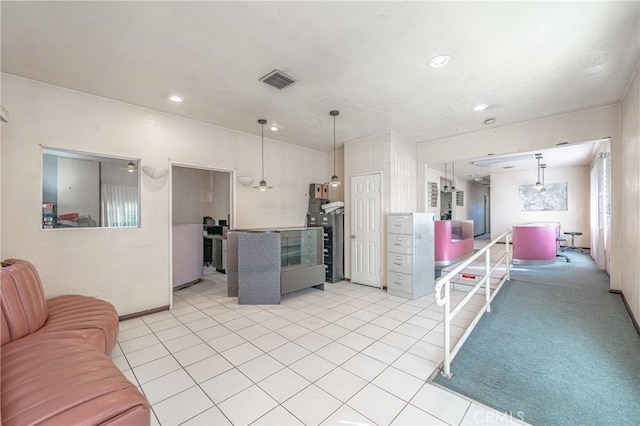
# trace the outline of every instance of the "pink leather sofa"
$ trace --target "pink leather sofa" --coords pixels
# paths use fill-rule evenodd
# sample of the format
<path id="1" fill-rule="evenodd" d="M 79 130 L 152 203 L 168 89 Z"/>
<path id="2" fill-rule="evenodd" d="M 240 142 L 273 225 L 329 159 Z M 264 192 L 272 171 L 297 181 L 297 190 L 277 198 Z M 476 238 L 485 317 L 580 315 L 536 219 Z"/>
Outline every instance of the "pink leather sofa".
<path id="1" fill-rule="evenodd" d="M 150 406 L 144 395 L 121 373 L 108 356 L 115 346 L 118 330 L 118 318 L 115 308 L 107 302 L 94 298 L 77 295 L 65 295 L 46 300 L 38 272 L 32 264 L 23 260 L 11 259 L 3 262 L 3 267 L 0 271 L 1 338 L 0 385 L 0 426 L 41 424 L 70 425 L 150 425 Z"/>

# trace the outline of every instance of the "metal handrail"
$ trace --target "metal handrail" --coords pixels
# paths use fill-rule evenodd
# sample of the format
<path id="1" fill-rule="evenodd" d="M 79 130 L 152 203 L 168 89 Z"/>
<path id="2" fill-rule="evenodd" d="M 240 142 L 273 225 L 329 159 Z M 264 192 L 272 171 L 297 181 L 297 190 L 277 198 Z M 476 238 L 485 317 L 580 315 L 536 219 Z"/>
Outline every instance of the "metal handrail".
<path id="1" fill-rule="evenodd" d="M 435 282 L 434 295 L 436 305 L 444 307 L 444 321 L 444 357 L 442 373 L 445 377 L 451 377 L 450 364 L 462 345 L 485 312 L 490 312 L 490 306 L 491 302 L 506 280 L 510 279 L 511 247 L 511 230 L 502 234 Z M 457 276 L 460 272 L 480 258 L 484 253 L 485 257 L 485 272 L 482 278 L 451 311 L 450 288 L 452 279 Z M 450 348 L 450 332 L 451 322 L 464 306 L 483 285 L 485 286 L 485 304 L 471 323 L 463 335 L 458 341 L 453 349 Z M 491 267 L 491 248 L 504 238 L 506 249 L 505 254 Z M 492 295 L 490 286 L 491 282 L 491 275 L 504 261 L 505 271 Z M 442 293 L 444 288 L 444 297 Z"/>

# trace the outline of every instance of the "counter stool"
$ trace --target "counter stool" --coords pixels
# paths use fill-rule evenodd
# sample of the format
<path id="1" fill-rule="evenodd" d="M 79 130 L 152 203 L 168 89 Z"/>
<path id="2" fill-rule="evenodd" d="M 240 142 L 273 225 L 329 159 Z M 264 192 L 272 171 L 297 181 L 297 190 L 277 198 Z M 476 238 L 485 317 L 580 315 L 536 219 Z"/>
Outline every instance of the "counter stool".
<path id="1" fill-rule="evenodd" d="M 561 251 L 570 250 L 574 250 L 579 251 L 582 253 L 584 253 L 583 249 L 575 246 L 575 236 L 581 236 L 583 232 L 564 232 L 565 235 L 570 235 L 571 237 L 571 245 L 569 246 L 564 247 Z"/>
<path id="2" fill-rule="evenodd" d="M 570 258 L 568 256 L 561 254 L 558 251 L 556 254 L 556 257 L 559 257 L 565 259 L 567 263 L 571 262 Z M 568 239 L 563 237 L 556 237 L 556 241 L 559 243 L 568 241 Z"/>

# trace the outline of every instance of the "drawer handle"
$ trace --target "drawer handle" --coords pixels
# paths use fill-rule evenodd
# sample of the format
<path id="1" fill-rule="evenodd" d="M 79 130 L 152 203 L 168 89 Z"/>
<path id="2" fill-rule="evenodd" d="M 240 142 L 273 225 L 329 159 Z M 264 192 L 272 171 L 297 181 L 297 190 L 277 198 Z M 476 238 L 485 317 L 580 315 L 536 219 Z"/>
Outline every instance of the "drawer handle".
<path id="1" fill-rule="evenodd" d="M 394 262 L 393 261 L 394 265 L 402 266 L 402 263 Z"/>
<path id="2" fill-rule="evenodd" d="M 396 279 L 401 280 L 403 279 L 402 276 L 397 275 L 396 278 Z"/>
<path id="3" fill-rule="evenodd" d="M 401 246 L 401 244 L 399 243 L 394 243 L 395 246 Z"/>
<path id="4" fill-rule="evenodd" d="M 402 285 L 403 284 L 395 281 L 394 280 L 394 284 L 398 285 Z"/>

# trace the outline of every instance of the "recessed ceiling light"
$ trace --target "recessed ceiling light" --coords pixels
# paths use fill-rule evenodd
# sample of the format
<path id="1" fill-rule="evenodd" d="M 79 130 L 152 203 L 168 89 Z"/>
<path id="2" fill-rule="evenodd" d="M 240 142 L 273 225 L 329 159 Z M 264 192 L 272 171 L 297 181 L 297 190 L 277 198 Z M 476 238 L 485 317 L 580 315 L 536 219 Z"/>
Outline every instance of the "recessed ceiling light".
<path id="1" fill-rule="evenodd" d="M 497 121 L 496 120 L 495 118 L 489 118 L 483 121 L 485 122 L 482 122 L 486 125 L 493 124 Z"/>
<path id="2" fill-rule="evenodd" d="M 183 100 L 180 96 L 176 95 L 168 95 L 167 97 L 170 101 L 174 102 L 179 103 L 183 102 Z"/>
<path id="3" fill-rule="evenodd" d="M 448 55 L 439 55 L 430 59 L 428 65 L 432 68 L 439 68 L 444 66 L 448 64 L 452 58 Z"/>
<path id="4" fill-rule="evenodd" d="M 477 111 L 483 111 L 487 109 L 488 107 L 488 105 L 486 104 L 480 104 L 473 107 L 473 111 L 479 112 Z"/>
<path id="5" fill-rule="evenodd" d="M 273 125 L 270 128 L 270 130 L 275 132 L 279 130 L 279 128 L 277 126 Z"/>

